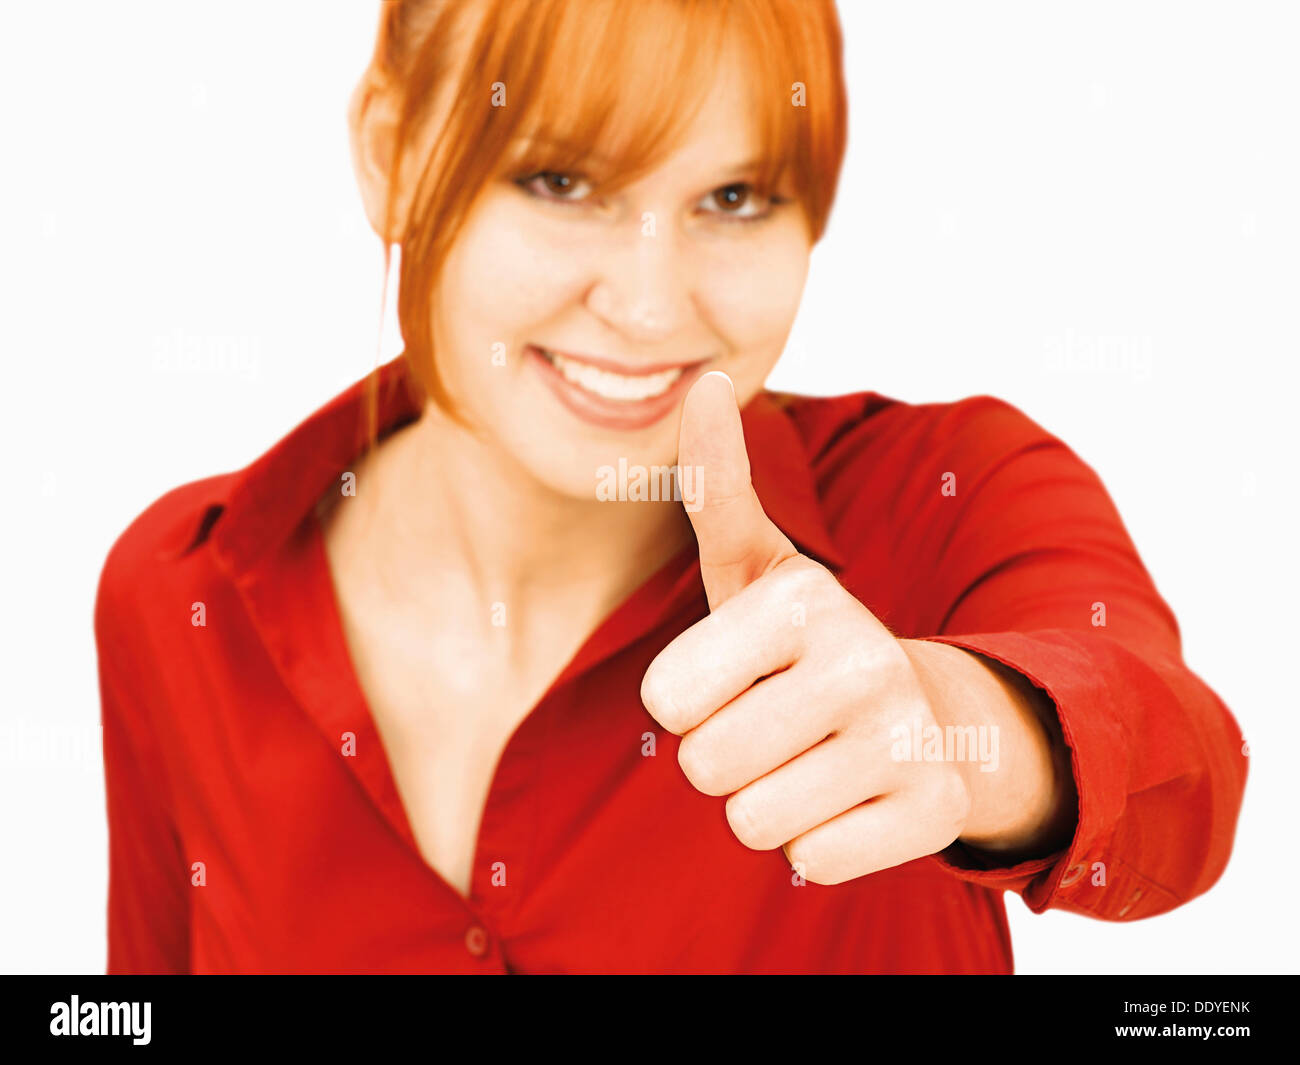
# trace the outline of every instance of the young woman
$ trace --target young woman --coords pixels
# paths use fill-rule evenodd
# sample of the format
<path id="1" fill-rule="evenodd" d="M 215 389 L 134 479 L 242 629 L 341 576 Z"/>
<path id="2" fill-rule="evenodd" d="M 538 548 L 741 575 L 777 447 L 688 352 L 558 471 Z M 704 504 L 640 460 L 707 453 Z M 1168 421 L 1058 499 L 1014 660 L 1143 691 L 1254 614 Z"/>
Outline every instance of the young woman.
<path id="1" fill-rule="evenodd" d="M 399 245 L 403 353 L 307 419 L 246 469 L 178 487 L 147 508 L 111 549 L 96 602 L 111 846 L 108 969 L 113 972 L 1007 972 L 1013 967 L 1002 896 L 1120 921 L 1159 914 L 1208 889 L 1227 863 L 1247 768 L 1231 713 L 1181 660 L 1178 630 L 1097 477 L 1067 446 L 995 398 L 915 405 L 868 392 L 817 400 L 763 390 L 789 332 L 834 193 L 846 134 L 839 30 L 831 0 L 536 0 L 406 0 L 383 4 L 377 46 L 349 113 L 356 169 L 368 216 L 386 246 Z"/>

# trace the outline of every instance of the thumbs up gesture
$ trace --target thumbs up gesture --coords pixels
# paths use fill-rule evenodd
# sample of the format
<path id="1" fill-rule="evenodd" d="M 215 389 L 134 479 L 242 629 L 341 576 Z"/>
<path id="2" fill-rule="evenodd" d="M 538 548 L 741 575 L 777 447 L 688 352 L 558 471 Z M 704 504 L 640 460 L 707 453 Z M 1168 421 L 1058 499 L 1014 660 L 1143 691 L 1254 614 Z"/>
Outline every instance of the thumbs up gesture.
<path id="1" fill-rule="evenodd" d="M 765 514 L 752 486 L 737 401 L 729 377 L 714 371 L 697 381 L 683 404 L 678 463 L 698 471 L 699 496 L 687 508 L 696 536 L 710 614 L 677 637 L 653 660 L 644 677 L 640 695 L 653 719 L 680 738 L 679 763 L 691 785 L 709 796 L 727 796 L 726 817 L 737 839 L 752 850 L 783 849 L 794 870 L 811 883 L 835 884 L 939 851 L 962 835 L 972 808 L 970 771 L 952 761 L 895 758 L 897 727 L 913 730 L 938 725 L 929 693 L 904 645 L 823 566 L 800 553 Z"/>

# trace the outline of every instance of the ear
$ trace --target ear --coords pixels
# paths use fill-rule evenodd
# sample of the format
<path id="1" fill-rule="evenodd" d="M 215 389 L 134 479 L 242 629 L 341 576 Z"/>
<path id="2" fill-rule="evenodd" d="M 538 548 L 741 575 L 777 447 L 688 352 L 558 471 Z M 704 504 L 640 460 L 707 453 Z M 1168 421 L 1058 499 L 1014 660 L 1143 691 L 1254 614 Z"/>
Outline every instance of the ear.
<path id="1" fill-rule="evenodd" d="M 348 119 L 352 160 L 365 211 L 372 227 L 386 244 L 393 240 L 385 231 L 389 185 L 398 118 L 396 95 L 372 69 L 368 69 L 352 93 L 348 109 Z M 400 217 L 394 217 L 394 227 L 400 232 Z"/>

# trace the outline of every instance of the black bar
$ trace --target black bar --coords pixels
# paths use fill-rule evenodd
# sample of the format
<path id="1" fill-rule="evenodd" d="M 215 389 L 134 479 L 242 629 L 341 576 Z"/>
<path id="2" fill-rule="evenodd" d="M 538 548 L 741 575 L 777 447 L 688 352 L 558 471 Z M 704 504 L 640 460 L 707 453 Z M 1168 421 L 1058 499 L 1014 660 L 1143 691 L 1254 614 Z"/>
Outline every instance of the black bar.
<path id="1" fill-rule="evenodd" d="M 868 1058 L 910 1047 L 932 1056 L 947 1051 L 1011 1052 L 1034 1059 L 1068 1050 L 1132 1048 L 1134 1055 L 1159 1054 L 1200 1045 L 1219 1055 L 1294 1040 L 1295 1020 L 1282 979 L 1249 976 L 979 977 L 748 978 L 728 988 L 704 987 L 700 979 L 648 988 L 645 980 L 586 979 L 483 982 L 464 977 L 254 976 L 167 977 L 35 976 L 0 980 L 0 1049 L 153 1054 L 239 1052 L 281 1048 L 330 1051 L 412 1048 L 431 1061 L 481 1051 L 488 1058 L 514 1038 L 530 1048 L 603 1048 L 602 1058 L 640 1057 L 656 1045 L 679 1053 L 696 1043 L 701 1026 L 718 1045 L 733 1049 L 759 1042 L 769 1052 L 782 1044 L 811 1055 L 848 1041 Z M 100 1003 L 136 1003 L 136 1029 L 143 1030 L 144 1002 L 149 1004 L 147 1045 L 131 1034 L 81 1034 L 94 1023 L 124 1019 L 126 1012 L 100 1009 Z M 78 1008 L 77 1034 L 51 1034 L 71 1016 L 74 995 Z M 1116 1030 L 1150 1027 L 1154 1033 L 1119 1035 Z M 1178 1030 L 1212 1028 L 1210 1037 Z"/>

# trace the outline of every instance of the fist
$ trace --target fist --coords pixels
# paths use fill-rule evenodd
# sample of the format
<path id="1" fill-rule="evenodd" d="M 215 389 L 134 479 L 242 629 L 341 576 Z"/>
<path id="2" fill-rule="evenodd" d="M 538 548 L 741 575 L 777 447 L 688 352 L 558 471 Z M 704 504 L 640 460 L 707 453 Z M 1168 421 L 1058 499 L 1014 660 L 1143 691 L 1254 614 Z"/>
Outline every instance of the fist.
<path id="1" fill-rule="evenodd" d="M 937 852 L 960 837 L 972 805 L 966 776 L 954 763 L 899 758 L 897 737 L 938 725 L 934 711 L 902 643 L 823 566 L 800 553 L 766 515 L 752 487 L 739 410 L 729 377 L 713 371 L 696 382 L 683 404 L 678 463 L 699 470 L 700 493 L 688 511 L 695 533 L 710 613 L 658 653 L 644 676 L 641 693 L 646 709 L 664 729 L 681 737 L 678 761 L 690 784 L 707 795 L 725 797 L 728 824 L 740 843 L 756 851 L 782 848 L 794 871 L 810 882 L 832 885 Z"/>

